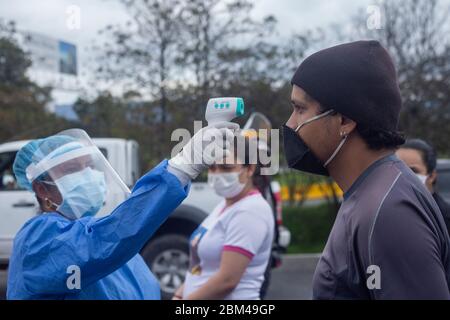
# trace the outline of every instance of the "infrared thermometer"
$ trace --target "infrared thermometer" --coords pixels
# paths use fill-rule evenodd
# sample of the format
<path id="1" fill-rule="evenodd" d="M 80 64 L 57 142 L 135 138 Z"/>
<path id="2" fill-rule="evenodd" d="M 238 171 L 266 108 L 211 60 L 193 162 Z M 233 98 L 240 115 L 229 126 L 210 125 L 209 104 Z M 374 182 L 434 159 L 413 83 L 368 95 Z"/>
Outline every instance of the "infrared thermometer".
<path id="1" fill-rule="evenodd" d="M 244 113 L 244 102 L 242 98 L 236 97 L 222 97 L 218 98 L 213 98 L 209 100 L 206 109 L 205 118 L 209 125 L 219 122 L 229 122 L 234 119 L 243 115 Z"/>

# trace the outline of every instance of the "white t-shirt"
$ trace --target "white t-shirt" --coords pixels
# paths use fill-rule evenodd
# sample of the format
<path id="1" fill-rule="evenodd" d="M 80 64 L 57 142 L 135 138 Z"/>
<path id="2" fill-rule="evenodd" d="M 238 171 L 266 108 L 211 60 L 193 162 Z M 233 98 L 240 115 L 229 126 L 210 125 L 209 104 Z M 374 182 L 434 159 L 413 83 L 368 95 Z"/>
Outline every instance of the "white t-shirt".
<path id="1" fill-rule="evenodd" d="M 193 233 L 190 239 L 190 263 L 185 282 L 183 297 L 186 297 L 206 283 L 209 278 L 218 271 L 220 267 L 222 251 L 226 250 L 238 252 L 250 258 L 250 262 L 238 285 L 225 299 L 230 300 L 254 300 L 259 299 L 259 292 L 264 279 L 264 274 L 270 257 L 274 231 L 274 220 L 272 209 L 259 192 L 255 191 L 229 207 L 225 207 L 225 201 L 221 202 Z"/>

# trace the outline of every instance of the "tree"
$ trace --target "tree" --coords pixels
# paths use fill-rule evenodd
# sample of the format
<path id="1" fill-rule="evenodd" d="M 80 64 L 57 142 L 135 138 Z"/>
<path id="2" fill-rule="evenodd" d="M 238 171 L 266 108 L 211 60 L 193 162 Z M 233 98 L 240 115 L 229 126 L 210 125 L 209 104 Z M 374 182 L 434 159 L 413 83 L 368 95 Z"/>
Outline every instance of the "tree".
<path id="1" fill-rule="evenodd" d="M 399 83 L 403 101 L 403 108 L 401 116 L 401 129 L 406 133 L 407 137 L 420 137 L 433 143 L 441 153 L 449 153 L 450 147 L 450 128 L 449 124 L 450 116 L 450 56 L 450 39 L 448 35 L 450 27 L 448 18 L 450 14 L 450 5 L 446 2 L 435 0 L 385 0 L 380 8 L 382 15 L 382 28 L 369 30 L 366 25 L 366 21 L 360 18 L 366 15 L 359 15 L 355 20 L 358 32 L 355 36 L 379 39 L 387 48 L 393 56 L 397 67 Z"/>
<path id="2" fill-rule="evenodd" d="M 160 141 L 170 139 L 169 130 L 181 127 L 191 128 L 193 121 L 203 119 L 205 105 L 209 97 L 216 95 L 222 95 L 226 88 L 231 88 L 231 81 L 239 74 L 242 82 L 260 77 L 254 70 L 242 68 L 263 63 L 263 55 L 270 50 L 258 52 L 254 42 L 242 42 L 241 37 L 262 37 L 277 22 L 269 17 L 261 23 L 254 22 L 248 15 L 252 7 L 249 1 L 199 0 L 186 1 L 172 0 L 120 0 L 130 15 L 130 21 L 125 25 L 108 26 L 103 32 L 108 38 L 100 56 L 98 71 L 102 79 L 115 80 L 122 84 L 126 83 L 134 90 L 140 92 L 140 101 L 133 101 L 132 117 L 140 117 L 150 129 L 153 134 L 148 135 L 145 145 L 152 145 L 155 159 L 168 155 L 170 145 L 161 145 Z M 266 72 L 267 68 L 260 66 L 259 70 Z M 239 47 L 232 44 L 239 43 Z M 234 91 L 234 95 L 241 94 Z M 249 76 L 252 71 L 253 77 Z"/>
<path id="3" fill-rule="evenodd" d="M 102 137 L 112 137 L 135 140 L 139 143 L 140 147 L 141 160 L 144 165 L 143 170 L 149 169 L 161 161 L 161 157 L 167 157 L 169 144 L 165 143 L 161 143 L 160 135 L 158 135 L 158 124 L 161 120 L 158 114 L 159 109 L 155 107 L 157 103 L 142 101 L 142 97 L 138 92 L 132 91 L 125 92 L 123 96 L 119 97 L 115 97 L 108 91 L 103 91 L 95 99 L 79 98 L 74 105 L 74 109 L 79 119 L 77 126 L 84 128 L 91 136 Z"/>
<path id="4" fill-rule="evenodd" d="M 118 137 L 123 136 L 126 131 L 126 116 L 125 107 L 119 99 L 115 98 L 108 92 L 102 92 L 95 100 L 91 102 L 81 98 L 76 101 L 74 105 L 74 111 L 76 112 L 81 123 L 91 135 L 101 137 Z"/>
<path id="5" fill-rule="evenodd" d="M 274 46 L 267 44 L 264 48 L 262 39 L 272 33 L 276 24 L 274 16 L 268 16 L 261 22 L 257 22 L 250 17 L 254 5 L 250 1 L 244 0 L 223 1 L 219 0 L 193 0 L 188 2 L 182 17 L 183 21 L 183 42 L 180 48 L 184 53 L 180 62 L 193 75 L 195 89 L 193 93 L 197 101 L 205 103 L 209 97 L 220 95 L 230 82 L 238 77 L 241 82 L 245 82 L 244 76 L 251 74 L 242 68 L 256 66 L 256 61 L 260 62 L 262 56 L 268 57 Z M 203 116 L 203 103 L 197 103 L 198 107 L 193 114 L 197 118 Z M 253 68 L 252 73 L 256 75 L 262 75 Z"/>
<path id="6" fill-rule="evenodd" d="M 50 92 L 51 88 L 39 86 L 28 78 L 27 71 L 31 65 L 31 61 L 27 54 L 20 48 L 14 39 L 15 33 L 14 28 L 14 24 L 2 22 L 0 25 L 0 141 L 30 138 L 35 138 L 39 135 L 47 135 L 53 133 L 67 127 L 68 123 L 47 112 L 45 106 L 50 100 Z"/>
<path id="7" fill-rule="evenodd" d="M 121 0 L 131 17 L 126 26 L 114 25 L 109 25 L 102 32 L 110 36 L 104 46 L 105 56 L 101 56 L 99 71 L 102 78 L 124 80 L 131 83 L 131 87 L 138 87 L 147 98 L 158 99 L 161 110 L 161 121 L 164 125 L 167 121 L 167 110 L 168 98 L 167 87 L 172 78 L 175 67 L 176 48 L 180 31 L 180 16 L 182 8 L 179 0 Z"/>
<path id="8" fill-rule="evenodd" d="M 98 74 L 101 79 L 115 80 L 133 89 L 142 93 L 142 98 L 153 103 L 146 104 L 153 109 L 159 108 L 157 124 L 145 115 L 156 114 L 153 110 L 142 114 L 143 118 L 148 120 L 147 125 L 153 127 L 154 131 L 151 137 L 160 140 L 168 138 L 167 124 L 170 119 L 168 111 L 170 101 L 169 92 L 170 83 L 174 80 L 174 74 L 177 67 L 175 60 L 178 55 L 177 46 L 179 42 L 181 14 L 183 6 L 182 2 L 178 0 L 120 0 L 130 15 L 130 19 L 125 26 L 119 25 L 109 25 L 102 32 L 109 37 L 101 50 L 104 54 L 100 55 Z M 159 148 L 155 157 L 160 157 L 164 156 L 163 148 Z"/>

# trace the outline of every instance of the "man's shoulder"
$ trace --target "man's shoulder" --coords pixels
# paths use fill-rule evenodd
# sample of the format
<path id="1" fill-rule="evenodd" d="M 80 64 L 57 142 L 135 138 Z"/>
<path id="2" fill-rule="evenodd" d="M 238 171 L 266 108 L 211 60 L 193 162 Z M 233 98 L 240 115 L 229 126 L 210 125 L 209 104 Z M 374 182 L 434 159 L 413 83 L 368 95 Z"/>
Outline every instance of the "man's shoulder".
<path id="1" fill-rule="evenodd" d="M 373 222 L 372 231 L 374 234 L 378 230 L 381 236 L 386 237 L 388 233 L 392 233 L 393 237 L 400 233 L 410 234 L 412 230 L 416 230 L 414 236 L 419 237 L 419 231 L 429 235 L 434 234 L 440 237 L 443 228 L 440 210 L 431 194 L 421 182 L 412 174 L 402 173 L 391 190 L 382 201 Z"/>
<path id="2" fill-rule="evenodd" d="M 378 213 L 385 208 L 385 204 L 392 194 L 398 194 L 400 189 L 403 189 L 405 186 L 403 178 L 403 172 L 392 163 L 386 163 L 386 164 L 378 168 L 365 178 L 358 188 L 349 198 L 345 199 L 341 207 L 341 212 L 346 219 L 358 224 L 371 224 Z"/>
<path id="3" fill-rule="evenodd" d="M 418 218 L 427 220 L 426 216 L 432 214 L 437 209 L 433 206 L 433 202 L 431 195 L 427 196 L 427 192 L 417 179 L 416 177 L 412 176 L 394 163 L 386 167 L 370 177 L 354 197 L 345 202 L 342 208 L 345 217 L 352 228 L 367 232 L 373 232 L 375 225 L 392 224 L 402 223 L 404 221 Z"/>
<path id="4" fill-rule="evenodd" d="M 394 208 L 412 208 L 416 206 L 422 207 L 424 203 L 433 205 L 433 201 L 431 196 L 424 186 L 417 178 L 412 171 L 399 161 L 393 161 L 381 166 L 368 177 L 361 186 L 356 195 L 348 200 L 353 200 L 352 207 L 359 209 L 368 213 L 370 216 L 374 214 L 376 215 L 383 211 L 390 211 Z"/>

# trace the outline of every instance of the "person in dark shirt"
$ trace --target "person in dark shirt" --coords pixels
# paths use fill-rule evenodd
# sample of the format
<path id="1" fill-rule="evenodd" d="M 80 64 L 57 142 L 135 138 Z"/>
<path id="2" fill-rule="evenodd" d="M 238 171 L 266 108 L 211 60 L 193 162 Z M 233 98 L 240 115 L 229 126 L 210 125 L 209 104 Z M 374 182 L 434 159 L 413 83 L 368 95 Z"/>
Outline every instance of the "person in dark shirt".
<path id="1" fill-rule="evenodd" d="M 395 154 L 396 149 L 406 141 L 398 131 L 398 124 L 401 102 L 395 67 L 389 54 L 378 41 L 359 41 L 340 45 L 317 52 L 303 61 L 292 78 L 292 90 L 291 99 L 293 111 L 288 121 L 283 127 L 284 151 L 289 167 L 305 172 L 332 177 L 344 192 L 344 198 L 313 278 L 313 299 L 450 299 L 450 239 L 440 210 L 430 193 L 414 174 Z"/>
<path id="2" fill-rule="evenodd" d="M 450 234 L 450 204 L 443 199 L 435 189 L 435 185 L 438 178 L 436 169 L 437 161 L 437 157 L 435 149 L 428 143 L 420 139 L 410 139 L 396 152 L 397 157 L 401 160 L 405 162 L 408 167 L 414 172 L 421 182 L 425 185 L 432 195 L 438 206 L 443 216 L 448 231 Z"/>

